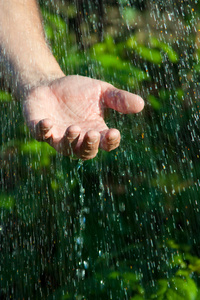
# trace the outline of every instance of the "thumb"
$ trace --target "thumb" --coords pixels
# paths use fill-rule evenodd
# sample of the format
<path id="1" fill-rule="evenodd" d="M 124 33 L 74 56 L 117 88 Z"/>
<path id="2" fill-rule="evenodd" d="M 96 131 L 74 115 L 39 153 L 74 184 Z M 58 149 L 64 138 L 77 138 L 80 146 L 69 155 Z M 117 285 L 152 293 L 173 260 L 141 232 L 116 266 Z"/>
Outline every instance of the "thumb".
<path id="1" fill-rule="evenodd" d="M 126 114 L 137 113 L 141 111 L 144 107 L 144 100 L 139 96 L 123 90 L 118 89 L 113 86 L 109 86 L 102 94 L 103 99 L 105 107 L 111 108 L 119 112 Z"/>

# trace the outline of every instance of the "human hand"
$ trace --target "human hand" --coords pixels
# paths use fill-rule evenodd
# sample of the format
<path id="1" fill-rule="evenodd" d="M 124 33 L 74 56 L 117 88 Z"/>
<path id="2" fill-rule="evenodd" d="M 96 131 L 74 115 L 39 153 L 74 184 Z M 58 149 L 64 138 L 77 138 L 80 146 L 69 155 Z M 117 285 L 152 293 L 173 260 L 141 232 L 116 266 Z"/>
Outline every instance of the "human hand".
<path id="1" fill-rule="evenodd" d="M 24 112 L 27 123 L 34 137 L 39 141 L 45 141 L 58 151 L 64 155 L 69 156 L 73 154 L 78 158 L 85 160 L 91 159 L 96 156 L 99 147 L 106 151 L 110 151 L 118 147 L 120 142 L 120 132 L 116 129 L 109 129 L 103 120 L 105 108 L 111 108 L 124 114 L 137 113 L 143 109 L 144 105 L 142 98 L 138 96 L 125 91 L 120 90 L 105 82 L 76 75 L 72 75 L 57 79 L 48 84 L 37 87 L 30 91 L 24 103 Z"/>

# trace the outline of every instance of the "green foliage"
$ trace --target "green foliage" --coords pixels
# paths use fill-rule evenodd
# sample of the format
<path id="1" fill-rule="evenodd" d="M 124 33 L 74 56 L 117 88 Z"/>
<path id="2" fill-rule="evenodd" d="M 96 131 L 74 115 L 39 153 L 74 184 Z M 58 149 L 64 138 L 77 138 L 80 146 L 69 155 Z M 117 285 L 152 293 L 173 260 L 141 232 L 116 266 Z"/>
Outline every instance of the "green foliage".
<path id="1" fill-rule="evenodd" d="M 151 104 L 154 109 L 159 110 L 161 106 L 161 104 L 158 99 L 154 96 L 153 95 L 149 95 L 148 98 L 148 100 Z"/>
<path id="2" fill-rule="evenodd" d="M 14 206 L 15 202 L 14 203 L 14 198 L 11 196 L 4 193 L 5 194 L 0 194 L 0 208 L 11 210 Z"/>
<path id="3" fill-rule="evenodd" d="M 138 43 L 136 37 L 134 36 L 132 37 L 130 37 L 127 41 L 127 48 L 128 46 L 131 50 L 132 49 L 144 59 L 152 63 L 157 64 L 161 64 L 162 62 L 162 56 L 159 50 L 151 48 L 147 48 L 147 47 L 143 45 Z"/>
<path id="4" fill-rule="evenodd" d="M 130 86 L 133 88 L 135 86 L 139 83 L 151 80 L 148 74 L 142 70 L 138 68 L 129 63 L 131 62 L 124 59 L 120 49 L 124 46 L 120 43 L 116 44 L 111 36 L 107 36 L 104 42 L 95 44 L 92 49 L 91 54 L 92 58 L 100 63 L 100 65 L 105 71 L 106 76 L 108 76 L 107 80 L 111 80 L 113 77 L 113 70 L 118 73 L 117 81 L 116 85 L 120 83 L 121 85 Z"/>
<path id="5" fill-rule="evenodd" d="M 42 13 L 44 21 L 44 25 L 45 33 L 47 38 L 51 43 L 52 48 L 54 55 L 61 65 L 62 61 L 61 58 L 66 56 L 67 47 L 66 42 L 68 31 L 66 23 L 62 18 L 61 16 L 51 13 L 45 9 L 42 9 Z"/>
<path id="6" fill-rule="evenodd" d="M 169 59 L 172 63 L 177 63 L 179 59 L 179 57 L 177 53 L 175 52 L 171 46 L 163 42 L 160 42 L 157 38 L 153 37 L 151 39 L 150 37 L 150 42 L 151 46 L 156 48 L 161 49 L 168 55 Z"/>
<path id="7" fill-rule="evenodd" d="M 0 155 L 1 177 L 0 210 L 1 216 L 0 233 L 1 245 L 0 258 L 3 263 L 1 267 L 0 297 L 17 299 L 31 297 L 35 299 L 129 299 L 133 300 L 150 299 L 185 299 L 198 300 L 200 296 L 200 277 L 199 232 L 200 228 L 199 179 L 200 175 L 199 148 L 199 94 L 198 90 L 200 53 L 196 46 L 198 42 L 198 32 L 190 32 L 187 26 L 196 19 L 187 3 L 173 2 L 174 7 L 181 7 L 185 17 L 174 19 L 167 24 L 168 11 L 158 6 L 159 18 L 164 17 L 171 34 L 162 35 L 158 18 L 154 24 L 148 2 L 120 1 L 120 7 L 113 1 L 108 1 L 106 8 L 107 18 L 101 18 L 104 33 L 102 38 L 97 30 L 100 14 L 95 6 L 96 2 L 80 4 L 78 11 L 73 2 L 66 1 L 67 5 L 62 6 L 63 1 L 58 1 L 56 9 L 61 13 L 56 15 L 52 9 L 48 9 L 43 5 L 44 28 L 54 54 L 67 74 L 77 73 L 109 81 L 118 87 L 142 94 L 146 101 L 144 112 L 137 116 L 125 116 L 112 112 L 106 112 L 110 118 L 106 121 L 109 126 L 119 128 L 122 133 L 121 147 L 111 153 L 99 151 L 97 158 L 87 162 L 73 161 L 58 154 L 47 144 L 37 142 L 31 138 L 28 130 L 24 123 L 20 105 L 12 102 L 10 94 L 6 92 L 0 92 L 0 103 L 2 115 L 0 137 L 1 150 Z M 83 51 L 78 51 L 77 32 L 73 29 L 78 22 Z M 186 36 L 181 35 L 177 28 L 180 22 Z M 111 21 L 114 12 L 119 14 Z M 144 24 L 149 24 L 151 31 Z"/>
<path id="8" fill-rule="evenodd" d="M 32 157 L 32 164 L 33 168 L 43 167 L 45 166 L 49 166 L 50 162 L 50 158 L 56 154 L 56 151 L 46 143 L 40 143 L 34 140 L 31 140 L 29 143 L 25 143 L 20 145 L 20 151 L 25 154 L 28 155 L 31 153 Z"/>
<path id="9" fill-rule="evenodd" d="M 176 276 L 168 280 L 159 280 L 158 283 L 159 285 L 158 290 L 155 296 L 153 294 L 151 298 L 152 299 L 166 300 L 164 299 L 172 300 L 183 300 L 181 299 L 190 300 L 195 300 L 197 295 L 197 288 L 195 282 L 188 276 L 186 277 Z"/>
<path id="10" fill-rule="evenodd" d="M 5 91 L 0 91 L 0 102 L 10 102 L 12 99 L 11 95 L 9 95 L 11 94 Z"/>

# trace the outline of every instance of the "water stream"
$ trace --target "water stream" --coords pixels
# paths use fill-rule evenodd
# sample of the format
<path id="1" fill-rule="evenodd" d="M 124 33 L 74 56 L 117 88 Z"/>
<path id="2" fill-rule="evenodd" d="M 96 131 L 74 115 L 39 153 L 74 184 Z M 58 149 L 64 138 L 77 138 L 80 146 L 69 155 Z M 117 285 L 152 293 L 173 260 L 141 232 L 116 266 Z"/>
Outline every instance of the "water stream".
<path id="1" fill-rule="evenodd" d="M 108 125 L 120 129 L 122 136 L 121 146 L 115 151 L 107 153 L 100 150 L 96 158 L 90 161 L 82 162 L 63 157 L 46 144 L 34 141 L 24 123 L 19 103 L 10 100 L 9 94 L 0 93 L 1 118 L 0 145 L 0 215 L 0 299 L 133 299 L 200 299 L 200 191 L 200 180 L 199 77 L 200 5 L 198 1 L 86 1 L 55 1 L 40 1 L 46 34 L 50 41 L 54 53 L 66 74 L 79 74 L 105 80 L 121 88 L 140 94 L 145 100 L 145 110 L 137 115 L 124 115 L 110 111 L 106 112 Z"/>

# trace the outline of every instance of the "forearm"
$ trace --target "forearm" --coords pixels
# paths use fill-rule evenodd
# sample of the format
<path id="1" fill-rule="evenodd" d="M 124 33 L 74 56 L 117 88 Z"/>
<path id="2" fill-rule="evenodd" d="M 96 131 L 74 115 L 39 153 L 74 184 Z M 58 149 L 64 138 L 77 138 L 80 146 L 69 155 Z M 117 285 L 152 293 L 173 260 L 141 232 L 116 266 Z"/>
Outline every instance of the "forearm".
<path id="1" fill-rule="evenodd" d="M 42 81 L 48 81 L 48 80 L 64 76 L 57 62 L 46 44 L 37 3 L 35 0 L 0 0 L 0 55 L 1 67 L 6 82 L 18 98 L 22 97 L 28 90 L 37 85 Z"/>

